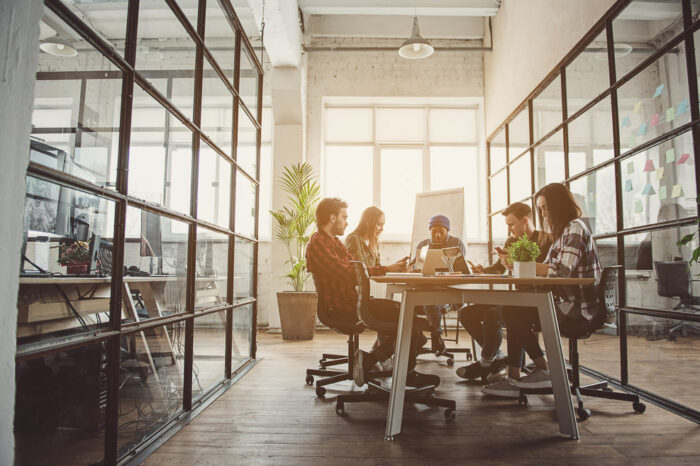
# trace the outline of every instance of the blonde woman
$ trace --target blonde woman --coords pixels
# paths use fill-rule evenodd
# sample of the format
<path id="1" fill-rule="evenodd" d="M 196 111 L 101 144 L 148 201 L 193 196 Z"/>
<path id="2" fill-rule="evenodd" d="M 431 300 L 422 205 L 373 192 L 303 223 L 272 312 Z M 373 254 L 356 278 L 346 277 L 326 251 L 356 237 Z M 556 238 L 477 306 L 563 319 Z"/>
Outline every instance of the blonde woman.
<path id="1" fill-rule="evenodd" d="M 383 230 L 385 222 L 385 215 L 379 208 L 372 206 L 364 210 L 362 214 L 358 225 L 355 230 L 348 235 L 345 242 L 348 250 L 355 259 L 360 261 L 369 267 L 380 265 L 380 255 L 378 247 L 379 237 Z"/>

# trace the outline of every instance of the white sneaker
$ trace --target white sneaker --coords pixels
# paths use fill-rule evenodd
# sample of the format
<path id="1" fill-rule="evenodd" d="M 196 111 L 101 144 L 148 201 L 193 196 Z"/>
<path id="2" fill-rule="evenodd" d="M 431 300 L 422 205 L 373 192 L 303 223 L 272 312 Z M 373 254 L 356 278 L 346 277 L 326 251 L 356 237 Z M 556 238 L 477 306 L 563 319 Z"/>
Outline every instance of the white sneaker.
<path id="1" fill-rule="evenodd" d="M 507 357 L 505 353 L 504 354 L 502 350 L 498 349 L 495 355 L 487 359 L 483 357 L 483 353 L 479 361 L 482 367 L 483 367 L 487 368 L 491 366 L 491 364 L 498 360 L 503 360 Z"/>
<path id="2" fill-rule="evenodd" d="M 513 384 L 514 380 L 510 378 L 506 377 L 501 380 L 481 388 L 481 392 L 485 394 L 501 397 L 510 398 L 519 398 L 519 389 Z"/>
<path id="3" fill-rule="evenodd" d="M 539 370 L 539 369 L 524 377 L 520 380 L 513 381 L 513 384 L 515 387 L 528 389 L 543 388 L 551 388 L 552 386 L 549 370 Z"/>
<path id="4" fill-rule="evenodd" d="M 487 383 L 491 384 L 503 379 L 507 376 L 507 372 L 508 368 L 504 367 L 498 371 L 489 373 L 486 378 Z"/>

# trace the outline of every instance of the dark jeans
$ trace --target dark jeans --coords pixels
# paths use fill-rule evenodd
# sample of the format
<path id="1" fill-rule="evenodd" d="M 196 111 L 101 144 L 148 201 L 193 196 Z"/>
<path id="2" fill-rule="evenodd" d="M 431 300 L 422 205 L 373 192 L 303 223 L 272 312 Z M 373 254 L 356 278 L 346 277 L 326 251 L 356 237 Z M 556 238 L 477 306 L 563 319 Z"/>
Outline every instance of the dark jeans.
<path id="1" fill-rule="evenodd" d="M 514 367 L 522 367 L 521 351 L 524 349 L 532 360 L 545 356 L 540 346 L 537 334 L 541 329 L 537 308 L 531 307 L 526 307 L 504 306 L 502 312 L 503 318 L 506 324 L 507 332 L 508 365 Z M 563 314 L 557 306 L 555 309 L 558 323 L 558 327 L 562 330 L 570 326 L 577 325 L 578 321 Z"/>
<path id="2" fill-rule="evenodd" d="M 471 336 L 482 347 L 481 356 L 484 359 L 489 359 L 493 357 L 501 346 L 502 340 L 502 317 L 501 306 L 496 306 L 483 304 L 468 305 L 459 310 L 458 318 L 460 323 Z"/>
<path id="3" fill-rule="evenodd" d="M 426 316 L 427 320 L 431 327 L 430 331 L 433 333 L 442 333 L 442 329 L 441 325 L 444 306 L 440 305 L 427 305 L 425 306 L 418 306 L 417 309 L 421 310 L 424 315 Z"/>
<path id="4" fill-rule="evenodd" d="M 369 311 L 374 318 L 387 324 L 392 330 L 388 331 L 384 330 L 378 330 L 377 344 L 370 350 L 376 361 L 383 361 L 394 355 L 396 336 L 400 314 L 400 303 L 392 300 L 371 298 L 369 302 Z M 414 322 L 410 348 L 409 365 L 409 371 L 415 367 L 415 363 L 417 351 L 424 341 L 422 341 L 422 332 L 431 329 L 428 323 L 425 319 L 419 318 L 414 316 Z"/>

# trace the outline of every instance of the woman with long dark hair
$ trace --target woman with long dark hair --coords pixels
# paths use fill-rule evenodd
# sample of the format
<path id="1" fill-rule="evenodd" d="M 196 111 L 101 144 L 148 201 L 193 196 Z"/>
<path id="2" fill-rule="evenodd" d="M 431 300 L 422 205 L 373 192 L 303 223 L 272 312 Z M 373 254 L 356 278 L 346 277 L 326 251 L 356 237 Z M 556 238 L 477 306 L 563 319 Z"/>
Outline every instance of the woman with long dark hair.
<path id="1" fill-rule="evenodd" d="M 588 286 L 558 287 L 555 298 L 557 319 L 560 329 L 579 323 L 583 319 L 590 321 L 602 310 L 597 293 L 601 270 L 592 234 L 581 219 L 581 211 L 567 187 L 559 183 L 551 183 L 536 192 L 535 198 L 539 222 L 544 231 L 552 235 L 553 243 L 544 262 L 536 264 L 537 275 L 567 278 L 596 278 L 596 284 Z M 536 308 L 509 307 L 504 309 L 503 314 L 507 329 L 508 361 L 508 377 L 482 389 L 485 394 L 518 398 L 520 388 L 551 388 L 548 366 L 538 340 L 539 318 Z M 536 369 L 532 374 L 522 377 L 519 356 L 524 348 L 535 364 Z"/>

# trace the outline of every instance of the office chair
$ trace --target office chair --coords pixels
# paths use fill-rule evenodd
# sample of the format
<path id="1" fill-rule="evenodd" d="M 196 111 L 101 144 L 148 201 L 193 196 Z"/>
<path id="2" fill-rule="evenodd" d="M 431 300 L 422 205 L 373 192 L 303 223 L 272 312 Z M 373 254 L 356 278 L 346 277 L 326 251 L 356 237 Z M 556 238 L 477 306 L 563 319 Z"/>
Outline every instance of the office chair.
<path id="1" fill-rule="evenodd" d="M 355 269 L 356 284 L 358 293 L 358 302 L 357 307 L 358 317 L 365 327 L 380 332 L 396 332 L 396 324 L 375 319 L 369 311 L 369 278 L 365 265 L 358 261 L 350 261 Z M 405 400 L 411 402 L 428 406 L 442 407 L 446 408 L 444 414 L 447 421 L 455 418 L 456 402 L 452 400 L 435 397 L 434 393 L 436 385 L 427 385 L 406 390 Z M 367 388 L 362 394 L 342 394 L 337 397 L 336 410 L 337 414 L 344 414 L 344 403 L 375 401 L 389 401 L 390 390 L 370 380 Z"/>
<path id="2" fill-rule="evenodd" d="M 314 376 L 323 378 L 316 381 L 316 395 L 321 398 L 325 395 L 327 385 L 353 379 L 354 355 L 359 346 L 359 335 L 367 328 L 360 322 L 349 323 L 345 320 L 339 320 L 323 306 L 319 298 L 317 308 L 317 316 L 322 323 L 332 329 L 348 337 L 347 343 L 348 351 L 346 355 L 324 353 L 319 361 L 320 369 L 306 369 L 306 382 L 309 386 L 314 384 Z M 372 371 L 369 375 L 371 379 L 390 376 L 392 371 Z M 329 366 L 341 365 L 347 363 L 347 369 L 328 369 Z M 314 275 L 312 274 L 316 291 L 321 294 L 319 283 Z"/>
<path id="3" fill-rule="evenodd" d="M 640 414 L 646 411 L 646 405 L 640 401 L 638 395 L 616 392 L 609 388 L 607 381 L 602 381 L 583 386 L 580 385 L 580 368 L 578 348 L 578 340 L 588 338 L 596 331 L 603 328 L 608 320 L 612 320 L 617 316 L 619 308 L 617 304 L 617 292 L 620 272 L 624 269 L 619 265 L 604 268 L 602 273 L 599 288 L 599 301 L 605 308 L 596 315 L 592 321 L 582 321 L 574 325 L 560 328 L 561 334 L 569 340 L 569 362 L 571 367 L 568 372 L 571 385 L 571 394 L 576 397 L 578 404 L 577 413 L 581 422 L 591 417 L 591 411 L 584 407 L 583 396 L 587 396 L 632 402 L 634 411 Z M 520 389 L 519 401 L 520 405 L 527 405 L 527 394 L 552 394 L 552 388 L 543 389 Z"/>
<path id="4" fill-rule="evenodd" d="M 654 260 L 653 264 L 657 279 L 657 291 L 659 296 L 675 299 L 679 299 L 679 303 L 671 309 L 675 311 L 698 313 L 700 310 L 700 297 L 692 296 L 690 271 L 688 261 L 663 262 Z M 700 326 L 690 322 L 682 321 L 669 330 L 669 339 L 673 340 L 679 332 L 685 337 L 687 328 L 700 333 Z"/>

